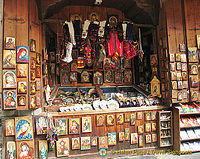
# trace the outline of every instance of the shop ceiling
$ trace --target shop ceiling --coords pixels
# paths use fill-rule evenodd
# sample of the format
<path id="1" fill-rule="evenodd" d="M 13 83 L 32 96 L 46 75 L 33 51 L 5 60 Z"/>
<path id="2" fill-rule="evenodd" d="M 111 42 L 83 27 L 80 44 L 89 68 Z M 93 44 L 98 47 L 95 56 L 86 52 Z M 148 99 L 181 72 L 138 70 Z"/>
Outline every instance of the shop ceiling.
<path id="1" fill-rule="evenodd" d="M 134 22 L 138 24 L 150 24 L 155 25 L 157 24 L 157 20 L 159 5 L 160 0 L 103 0 L 103 3 L 99 6 L 101 7 L 114 8 L 120 10 L 125 14 L 126 18 L 127 18 Z M 94 6 L 95 0 L 36 0 L 38 8 L 39 14 L 40 19 L 44 20 L 49 19 L 55 14 L 60 12 L 60 10 L 67 6 Z"/>

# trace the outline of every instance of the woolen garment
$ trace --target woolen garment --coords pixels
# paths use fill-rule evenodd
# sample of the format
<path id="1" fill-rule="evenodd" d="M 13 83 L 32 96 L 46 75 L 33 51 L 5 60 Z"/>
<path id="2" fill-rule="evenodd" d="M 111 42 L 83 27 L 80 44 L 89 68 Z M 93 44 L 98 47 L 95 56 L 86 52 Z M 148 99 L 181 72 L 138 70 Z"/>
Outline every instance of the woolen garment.
<path id="1" fill-rule="evenodd" d="M 126 39 L 126 35 L 127 25 L 128 24 L 124 23 L 122 25 L 123 31 L 123 35 L 125 41 Z"/>
<path id="2" fill-rule="evenodd" d="M 87 38 L 88 30 L 90 23 L 90 21 L 88 20 L 86 20 L 83 25 L 82 38 L 85 38 L 83 39 Z"/>
<path id="3" fill-rule="evenodd" d="M 104 37 L 104 33 L 105 29 L 106 21 L 101 21 L 100 23 L 100 27 L 98 33 L 99 38 L 100 37 Z"/>
<path id="4" fill-rule="evenodd" d="M 133 24 L 128 23 L 127 25 L 126 36 L 127 40 L 129 41 L 133 41 Z"/>
<path id="5" fill-rule="evenodd" d="M 75 37 L 73 23 L 71 22 L 66 22 L 68 25 L 70 34 L 71 42 L 75 47 L 76 44 Z"/>

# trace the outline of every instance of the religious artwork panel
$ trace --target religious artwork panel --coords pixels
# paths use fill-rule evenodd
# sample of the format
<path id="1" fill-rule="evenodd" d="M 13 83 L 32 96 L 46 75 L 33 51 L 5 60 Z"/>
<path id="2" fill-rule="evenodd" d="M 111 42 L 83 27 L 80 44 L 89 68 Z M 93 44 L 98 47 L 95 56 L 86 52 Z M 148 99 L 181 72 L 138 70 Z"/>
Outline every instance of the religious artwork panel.
<path id="1" fill-rule="evenodd" d="M 20 63 L 28 63 L 29 61 L 29 47 L 27 46 L 17 46 L 17 62 Z"/>
<path id="2" fill-rule="evenodd" d="M 16 51 L 14 50 L 4 50 L 3 53 L 3 68 L 16 68 Z"/>

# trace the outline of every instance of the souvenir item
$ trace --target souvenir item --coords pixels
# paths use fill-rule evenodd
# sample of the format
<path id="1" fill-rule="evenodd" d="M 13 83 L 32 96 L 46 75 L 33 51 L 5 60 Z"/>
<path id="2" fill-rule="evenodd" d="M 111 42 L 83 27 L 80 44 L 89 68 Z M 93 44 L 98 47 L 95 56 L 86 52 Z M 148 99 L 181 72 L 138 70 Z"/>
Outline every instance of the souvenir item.
<path id="1" fill-rule="evenodd" d="M 16 142 L 17 146 L 17 159 L 35 159 L 35 155 L 34 144 L 34 140 L 29 140 L 31 141 L 20 141 Z"/>
<path id="2" fill-rule="evenodd" d="M 116 133 L 108 133 L 108 145 L 113 146 L 111 145 L 116 145 Z"/>
<path id="3" fill-rule="evenodd" d="M 160 82 L 157 78 L 155 75 L 150 83 L 151 83 L 151 95 L 154 96 L 161 97 L 160 86 Z"/>
<path id="4" fill-rule="evenodd" d="M 118 16 L 116 15 L 109 15 L 108 18 L 109 26 L 112 28 L 116 27 L 116 26 L 118 22 Z"/>
<path id="5" fill-rule="evenodd" d="M 137 112 L 137 119 L 139 120 L 143 119 L 143 112 Z"/>
<path id="6" fill-rule="evenodd" d="M 113 83 L 114 82 L 114 78 L 113 71 L 111 70 L 105 70 L 104 73 L 104 82 L 107 83 Z"/>
<path id="7" fill-rule="evenodd" d="M 181 62 L 187 62 L 186 55 L 187 54 L 181 54 Z"/>
<path id="8" fill-rule="evenodd" d="M 103 126 L 104 125 L 105 117 L 104 115 L 97 115 L 97 126 Z"/>
<path id="9" fill-rule="evenodd" d="M 151 120 L 151 112 L 146 112 L 145 115 L 145 120 L 147 121 Z"/>
<path id="10" fill-rule="evenodd" d="M 175 54 L 170 54 L 170 62 L 175 62 Z"/>
<path id="11" fill-rule="evenodd" d="M 42 69 L 43 75 L 47 75 L 48 73 L 48 68 L 46 63 L 43 63 L 42 65 Z"/>
<path id="12" fill-rule="evenodd" d="M 18 89 L 17 90 L 19 91 L 16 91 L 20 94 L 26 94 L 27 92 L 27 82 L 25 81 L 18 81 Z"/>
<path id="13" fill-rule="evenodd" d="M 78 118 L 70 118 L 69 121 L 69 134 L 79 134 L 80 132 L 80 119 Z"/>
<path id="14" fill-rule="evenodd" d="M 182 91 L 183 95 L 183 99 L 186 99 L 187 101 L 188 97 L 188 93 L 187 90 L 184 90 Z"/>
<path id="15" fill-rule="evenodd" d="M 157 54 L 152 54 L 154 55 L 150 55 L 150 62 L 151 66 L 157 66 L 158 63 Z"/>
<path id="16" fill-rule="evenodd" d="M 39 116 L 37 116 L 36 119 L 36 131 L 37 135 L 46 134 L 47 133 L 47 129 L 48 121 L 47 117 Z"/>
<path id="17" fill-rule="evenodd" d="M 65 118 L 56 118 L 55 121 L 55 127 L 57 131 L 58 136 L 59 135 L 63 135 L 67 134 L 67 119 Z"/>
<path id="18" fill-rule="evenodd" d="M 198 52 L 196 47 L 191 47 L 189 48 L 188 49 L 188 56 L 189 62 L 198 62 Z"/>
<path id="19" fill-rule="evenodd" d="M 17 96 L 17 98 L 18 108 L 21 109 L 18 107 L 22 107 L 26 106 L 26 101 L 27 103 L 26 99 L 26 95 L 21 95 Z"/>
<path id="20" fill-rule="evenodd" d="M 89 83 L 90 81 L 90 76 L 88 72 L 87 71 L 83 71 L 81 74 L 81 82 L 85 83 Z"/>
<path id="21" fill-rule="evenodd" d="M 36 77 L 35 71 L 30 71 L 30 77 L 32 81 L 34 81 Z"/>
<path id="22" fill-rule="evenodd" d="M 106 149 L 108 148 L 108 141 L 107 136 L 101 136 L 103 137 L 99 137 L 99 149 L 103 148 Z"/>
<path id="23" fill-rule="evenodd" d="M 186 51 L 185 46 L 185 44 L 179 44 L 179 48 L 180 52 L 185 52 Z"/>
<path id="24" fill-rule="evenodd" d="M 15 120 L 15 137 L 16 141 L 25 140 L 29 140 L 34 138 L 33 133 L 33 120 L 32 116 L 25 116 L 23 117 L 16 117 Z"/>
<path id="25" fill-rule="evenodd" d="M 77 57 L 77 68 L 80 69 L 85 67 L 84 58 L 85 57 Z"/>
<path id="26" fill-rule="evenodd" d="M 72 138 L 72 150 L 75 150 L 80 149 L 80 138 L 78 137 L 76 138 Z"/>
<path id="27" fill-rule="evenodd" d="M 3 70 L 3 88 L 16 88 L 16 71 L 12 70 Z"/>
<path id="28" fill-rule="evenodd" d="M 125 139 L 126 141 L 130 140 L 130 128 L 125 128 Z"/>
<path id="29" fill-rule="evenodd" d="M 69 72 L 67 72 L 63 70 L 61 72 L 60 78 L 61 82 L 61 86 L 66 86 L 70 84 L 69 76 Z"/>
<path id="30" fill-rule="evenodd" d="M 88 132 L 92 132 L 92 126 L 91 121 L 91 117 L 82 117 L 82 132 L 84 133 Z"/>
<path id="31" fill-rule="evenodd" d="M 183 88 L 183 84 L 182 81 L 178 81 L 178 89 L 182 89 Z"/>
<path id="32" fill-rule="evenodd" d="M 177 94 L 177 99 L 178 101 L 182 101 L 183 100 L 183 96 L 182 91 L 179 91 Z"/>
<path id="33" fill-rule="evenodd" d="M 192 90 L 191 93 L 191 101 L 198 101 L 198 90 Z"/>
<path id="34" fill-rule="evenodd" d="M 152 123 L 152 131 L 157 131 L 157 124 L 156 123 Z"/>
<path id="35" fill-rule="evenodd" d="M 145 132 L 151 132 L 151 123 L 145 123 Z"/>
<path id="36" fill-rule="evenodd" d="M 188 76 L 187 72 L 182 72 L 182 80 L 185 80 L 186 81 L 188 77 Z"/>
<path id="37" fill-rule="evenodd" d="M 94 73 L 93 81 L 94 85 L 102 85 L 103 83 L 103 76 L 102 72 L 100 72 L 98 71 Z"/>
<path id="38" fill-rule="evenodd" d="M 16 51 L 14 50 L 4 50 L 3 53 L 3 68 L 15 68 L 16 66 Z"/>
<path id="39" fill-rule="evenodd" d="M 81 150 L 90 150 L 91 149 L 90 138 L 91 137 L 81 137 Z"/>
<path id="40" fill-rule="evenodd" d="M 172 89 L 177 89 L 178 88 L 177 85 L 177 81 L 172 81 Z"/>
<path id="41" fill-rule="evenodd" d="M 47 140 L 40 140 L 38 141 L 39 145 L 39 159 L 47 159 L 48 157 L 48 149 Z"/>
<path id="42" fill-rule="evenodd" d="M 151 112 L 151 120 L 156 120 L 157 119 L 156 114 L 156 112 Z"/>
<path id="43" fill-rule="evenodd" d="M 36 64 L 39 65 L 41 64 L 41 57 L 40 53 L 37 53 L 36 56 Z"/>
<path id="44" fill-rule="evenodd" d="M 190 76 L 191 86 L 193 88 L 198 88 L 199 86 L 199 81 L 198 76 L 192 76 L 191 78 Z"/>
<path id="45" fill-rule="evenodd" d="M 200 35 L 197 35 L 197 48 L 200 49 Z"/>
<path id="46" fill-rule="evenodd" d="M 14 141 L 8 141 L 6 144 L 6 159 L 16 159 L 16 145 Z"/>
<path id="47" fill-rule="evenodd" d="M 115 119 L 114 120 L 114 115 L 107 115 L 107 125 L 110 126 L 114 125 Z"/>
<path id="48" fill-rule="evenodd" d="M 183 89 L 189 88 L 188 87 L 188 81 L 183 81 Z"/>
<path id="49" fill-rule="evenodd" d="M 177 95 L 178 91 L 176 90 L 172 90 L 172 98 L 177 99 Z"/>
<path id="50" fill-rule="evenodd" d="M 171 71 L 175 71 L 176 69 L 175 63 L 171 63 L 170 65 L 170 69 Z"/>
<path id="51" fill-rule="evenodd" d="M 131 114 L 127 113 L 125 115 L 125 122 L 130 122 Z"/>
<path id="52" fill-rule="evenodd" d="M 30 39 L 30 50 L 31 52 L 35 52 L 36 50 L 36 41 L 34 39 Z"/>
<path id="53" fill-rule="evenodd" d="M 97 146 L 97 137 L 91 137 L 91 146 Z"/>
<path id="54" fill-rule="evenodd" d="M 131 133 L 131 144 L 137 144 L 138 142 L 138 134 L 136 133 Z"/>
<path id="55" fill-rule="evenodd" d="M 177 80 L 177 73 L 175 72 L 171 72 L 171 80 Z"/>
<path id="56" fill-rule="evenodd" d="M 17 64 L 17 77 L 25 77 L 23 78 L 27 77 L 28 69 L 28 64 Z"/>
<path id="57" fill-rule="evenodd" d="M 117 114 L 116 118 L 117 122 L 117 124 L 123 124 L 124 122 L 124 115 L 122 114 Z"/>
<path id="58" fill-rule="evenodd" d="M 136 122 L 136 114 L 134 113 L 132 113 L 130 119 L 131 117 L 130 121 L 131 121 L 130 125 L 134 126 Z"/>
<path id="59" fill-rule="evenodd" d="M 190 73 L 191 75 L 195 75 L 198 74 L 198 64 L 190 64 Z"/>
<path id="60" fill-rule="evenodd" d="M 51 74 L 55 74 L 55 63 L 51 63 L 50 66 L 50 70 Z"/>
<path id="61" fill-rule="evenodd" d="M 62 157 L 69 156 L 69 150 L 70 152 L 69 143 L 69 138 L 60 138 L 60 140 L 59 138 L 57 142 L 56 140 L 56 145 L 57 157 Z"/>
<path id="62" fill-rule="evenodd" d="M 151 143 L 151 134 L 146 134 L 146 143 Z"/>
<path id="63" fill-rule="evenodd" d="M 41 77 L 41 70 L 40 66 L 36 66 L 36 77 L 39 78 Z"/>
<path id="64" fill-rule="evenodd" d="M 30 107 L 31 109 L 35 109 L 36 107 L 36 96 L 30 96 Z"/>
<path id="65" fill-rule="evenodd" d="M 28 63 L 29 61 L 29 47 L 27 46 L 17 46 L 17 62 L 22 63 Z"/>
<path id="66" fill-rule="evenodd" d="M 143 147 L 143 135 L 139 135 L 138 139 L 139 138 L 139 140 L 138 140 L 139 142 L 139 147 Z"/>
<path id="67" fill-rule="evenodd" d="M 3 91 L 3 102 L 4 108 L 5 110 L 10 109 L 16 109 L 17 107 L 17 102 L 16 91 L 14 90 L 9 90 L 7 91 Z"/>
<path id="68" fill-rule="evenodd" d="M 39 91 L 41 86 L 41 84 L 40 80 L 38 80 L 37 79 L 36 84 L 35 88 L 36 86 L 36 91 Z"/>
<path id="69" fill-rule="evenodd" d="M 71 65 L 71 71 L 77 71 L 77 63 L 75 62 L 74 61 Z"/>
<path id="70" fill-rule="evenodd" d="M 152 142 L 157 142 L 157 134 L 152 134 Z"/>
<path id="71" fill-rule="evenodd" d="M 177 78 L 178 82 L 180 80 L 182 80 L 182 76 L 181 72 L 178 72 L 177 74 Z"/>
<path id="72" fill-rule="evenodd" d="M 124 68 L 131 68 L 131 60 L 127 58 L 124 58 L 124 62 L 123 60 L 124 64 Z"/>
<path id="73" fill-rule="evenodd" d="M 122 72 L 120 71 L 115 71 L 115 83 L 122 83 Z"/>
<path id="74" fill-rule="evenodd" d="M 181 69 L 181 62 L 177 62 L 176 65 L 177 66 L 176 68 L 179 72 Z"/>
<path id="75" fill-rule="evenodd" d="M 70 72 L 70 81 L 73 82 L 77 82 L 77 72 Z"/>
<path id="76" fill-rule="evenodd" d="M 176 57 L 176 62 L 180 62 L 181 60 L 181 54 L 178 54 L 177 52 Z"/>
<path id="77" fill-rule="evenodd" d="M 11 37 L 6 37 L 5 44 L 5 49 L 11 50 L 9 49 L 15 49 L 15 38 Z"/>
<path id="78" fill-rule="evenodd" d="M 131 83 L 132 81 L 132 71 L 130 70 L 125 70 L 124 73 L 124 83 Z"/>
<path id="79" fill-rule="evenodd" d="M 140 134 L 144 133 L 144 126 L 143 125 L 139 125 L 138 128 L 138 133 Z"/>
<path id="80" fill-rule="evenodd" d="M 181 64 L 182 66 L 182 71 L 185 72 L 187 71 L 187 63 L 183 63 Z"/>
<path id="81" fill-rule="evenodd" d="M 124 141 L 125 140 L 125 136 L 124 132 L 119 132 L 119 141 Z"/>
<path id="82" fill-rule="evenodd" d="M 8 119 L 6 120 L 5 121 L 5 126 L 6 132 L 6 136 L 11 136 L 15 135 L 14 132 L 15 128 L 14 123 L 14 119 Z"/>

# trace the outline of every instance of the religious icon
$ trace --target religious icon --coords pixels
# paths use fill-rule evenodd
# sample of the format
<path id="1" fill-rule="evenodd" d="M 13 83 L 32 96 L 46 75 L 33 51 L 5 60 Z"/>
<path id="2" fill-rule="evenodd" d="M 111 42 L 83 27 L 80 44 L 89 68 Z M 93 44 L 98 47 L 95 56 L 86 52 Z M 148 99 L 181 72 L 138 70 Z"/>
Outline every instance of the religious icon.
<path id="1" fill-rule="evenodd" d="M 171 71 L 175 71 L 176 70 L 176 66 L 175 63 L 171 63 L 170 65 L 170 69 Z"/>
<path id="2" fill-rule="evenodd" d="M 130 122 L 131 114 L 127 113 L 125 115 L 125 122 Z"/>
<path id="3" fill-rule="evenodd" d="M 134 126 L 136 122 L 136 114 L 134 113 L 132 113 L 130 119 L 131 117 L 130 121 L 131 121 L 130 125 Z"/>
<path id="4" fill-rule="evenodd" d="M 114 78 L 113 71 L 111 70 L 105 70 L 104 73 L 104 82 L 107 83 L 113 83 L 114 82 Z"/>
<path id="5" fill-rule="evenodd" d="M 14 123 L 14 119 L 8 119 L 6 120 L 5 121 L 5 126 L 6 132 L 6 136 L 11 136 L 15 135 L 14 132 L 15 128 Z"/>
<path id="6" fill-rule="evenodd" d="M 108 18 L 109 26 L 112 28 L 116 27 L 118 22 L 118 16 L 116 15 L 109 15 Z"/>
<path id="7" fill-rule="evenodd" d="M 69 143 L 69 138 L 60 138 L 60 140 L 59 138 L 57 142 L 56 140 L 56 147 L 57 153 L 57 157 L 62 157 L 69 156 L 69 150 L 70 152 Z"/>
<path id="8" fill-rule="evenodd" d="M 30 96 L 30 107 L 31 109 L 35 109 L 36 107 L 36 96 Z"/>
<path id="9" fill-rule="evenodd" d="M 138 139 L 139 137 L 139 147 L 143 147 L 143 135 L 139 135 Z"/>
<path id="10" fill-rule="evenodd" d="M 120 71 L 115 71 L 115 83 L 122 83 L 122 72 Z"/>
<path id="11" fill-rule="evenodd" d="M 93 80 L 94 85 L 102 85 L 103 83 L 103 76 L 102 72 L 101 72 L 98 71 L 94 73 Z"/>
<path id="12" fill-rule="evenodd" d="M 35 71 L 30 71 L 30 77 L 32 81 L 34 81 L 36 77 Z"/>
<path id="13" fill-rule="evenodd" d="M 113 146 L 111 145 L 116 145 L 116 133 L 108 133 L 108 145 Z"/>
<path id="14" fill-rule="evenodd" d="M 41 70 L 40 66 L 36 66 L 36 77 L 39 78 L 41 77 Z"/>
<path id="15" fill-rule="evenodd" d="M 71 71 L 77 71 L 77 63 L 75 62 L 74 61 L 71 65 Z"/>
<path id="16" fill-rule="evenodd" d="M 176 64 L 177 68 L 176 66 L 177 70 L 179 70 L 180 72 L 181 68 L 181 62 L 177 62 Z"/>
<path id="17" fill-rule="evenodd" d="M 138 134 L 136 133 L 131 133 L 131 144 L 137 144 L 138 142 Z"/>
<path id="18" fill-rule="evenodd" d="M 15 49 L 15 38 L 11 37 L 6 37 L 5 44 L 5 49 L 12 50 L 10 49 Z"/>
<path id="19" fill-rule="evenodd" d="M 90 76 L 89 72 L 85 71 L 84 70 L 81 74 L 81 82 L 85 83 L 89 83 L 90 81 Z"/>
<path id="20" fill-rule="evenodd" d="M 99 17 L 97 13 L 96 12 L 92 12 L 91 14 L 90 12 L 89 19 L 90 21 L 94 23 L 99 22 Z"/>
<path id="21" fill-rule="evenodd" d="M 108 141 L 107 136 L 101 136 L 103 137 L 99 137 L 99 149 L 103 148 L 106 149 L 108 148 Z"/>
<path id="22" fill-rule="evenodd" d="M 22 63 L 28 63 L 29 61 L 29 47 L 27 46 L 17 46 L 17 62 Z"/>
<path id="23" fill-rule="evenodd" d="M 139 120 L 143 119 L 143 112 L 137 112 L 137 119 Z"/>
<path id="24" fill-rule="evenodd" d="M 8 141 L 6 144 L 6 159 L 16 159 L 16 145 L 14 141 Z"/>
<path id="25" fill-rule="evenodd" d="M 39 65 L 41 64 L 41 57 L 40 53 L 37 53 L 36 56 L 36 64 Z"/>
<path id="26" fill-rule="evenodd" d="M 104 115 L 97 115 L 97 126 L 103 126 L 104 125 L 105 117 Z"/>
<path id="27" fill-rule="evenodd" d="M 183 96 L 182 91 L 179 91 L 177 94 L 177 99 L 178 101 L 182 101 L 183 100 Z"/>
<path id="28" fill-rule="evenodd" d="M 198 76 L 192 76 L 191 78 L 190 76 L 191 86 L 193 88 L 198 88 L 199 86 L 199 81 Z"/>
<path id="29" fill-rule="evenodd" d="M 82 21 L 82 19 L 80 15 L 81 14 L 73 14 L 71 15 L 70 16 L 70 21 L 72 21 L 72 22 L 76 20 L 78 20 Z"/>
<path id="30" fill-rule="evenodd" d="M 77 82 L 77 72 L 70 72 L 70 81 L 73 82 Z"/>
<path id="31" fill-rule="evenodd" d="M 58 136 L 59 135 L 63 135 L 67 134 L 67 119 L 65 118 L 56 118 L 55 121 L 55 127 L 57 131 Z"/>
<path id="32" fill-rule="evenodd" d="M 125 133 L 123 132 L 119 132 L 119 142 L 122 141 L 126 140 L 125 139 Z"/>
<path id="33" fill-rule="evenodd" d="M 16 71 L 12 70 L 3 70 L 3 88 L 16 88 Z"/>
<path id="34" fill-rule="evenodd" d="M 151 123 L 145 123 L 145 132 L 151 132 Z"/>
<path id="35" fill-rule="evenodd" d="M 157 134 L 152 134 L 152 142 L 157 142 Z"/>
<path id="36" fill-rule="evenodd" d="M 97 146 L 97 137 L 91 137 L 91 146 Z"/>
<path id="37" fill-rule="evenodd" d="M 170 54 L 170 62 L 175 62 L 175 54 Z"/>
<path id="38" fill-rule="evenodd" d="M 182 63 L 181 66 L 182 64 L 181 68 L 182 66 L 182 71 L 185 72 L 187 71 L 187 63 Z"/>
<path id="39" fill-rule="evenodd" d="M 18 81 L 18 89 L 17 90 L 19 91 L 16 91 L 20 94 L 26 94 L 27 92 L 27 82 L 25 81 Z"/>
<path id="40" fill-rule="evenodd" d="M 17 77 L 22 77 L 26 78 L 27 77 L 28 69 L 28 64 L 17 64 Z"/>
<path id="41" fill-rule="evenodd" d="M 37 92 L 36 97 L 36 106 L 40 107 L 41 105 L 41 99 L 40 92 Z"/>
<path id="42" fill-rule="evenodd" d="M 117 122 L 117 124 L 123 124 L 124 122 L 124 115 L 122 114 L 117 114 L 116 118 Z"/>
<path id="43" fill-rule="evenodd" d="M 47 132 L 48 121 L 47 117 L 41 116 L 37 116 L 36 119 L 36 131 L 37 135 L 46 134 Z"/>
<path id="44" fill-rule="evenodd" d="M 152 123 L 152 131 L 157 131 L 157 124 L 156 123 Z"/>
<path id="45" fill-rule="evenodd" d="M 14 50 L 4 50 L 3 53 L 3 68 L 15 68 L 16 66 L 16 51 Z"/>
<path id="46" fill-rule="evenodd" d="M 186 51 L 185 46 L 185 44 L 179 44 L 179 48 L 180 52 L 185 52 Z"/>
<path id="47" fill-rule="evenodd" d="M 198 90 L 192 90 L 191 93 L 191 101 L 198 101 Z"/>
<path id="48" fill-rule="evenodd" d="M 155 75 L 150 83 L 151 83 L 151 95 L 154 96 L 161 97 L 160 86 L 160 82 L 157 78 Z"/>
<path id="49" fill-rule="evenodd" d="M 171 80 L 177 80 L 177 73 L 175 72 L 171 72 Z"/>
<path id="50" fill-rule="evenodd" d="M 188 56 L 189 62 L 198 62 L 198 52 L 196 47 L 191 47 L 189 48 L 188 49 Z"/>
<path id="51" fill-rule="evenodd" d="M 15 120 L 15 135 L 16 141 L 23 140 L 29 140 L 34 138 L 33 133 L 33 120 L 32 116 L 26 116 L 24 117 L 16 117 Z"/>
<path id="52" fill-rule="evenodd" d="M 182 72 L 182 80 L 186 81 L 188 77 L 187 72 Z"/>
<path id="53" fill-rule="evenodd" d="M 157 66 L 158 63 L 157 54 L 152 54 L 154 55 L 150 55 L 150 62 L 151 66 Z"/>
<path id="54" fill-rule="evenodd" d="M 69 134 L 79 134 L 80 132 L 80 119 L 78 118 L 70 118 L 69 121 Z"/>
<path id="55" fill-rule="evenodd" d="M 195 75 L 198 74 L 198 64 L 190 64 L 190 73 L 191 75 Z"/>
<path id="56" fill-rule="evenodd" d="M 75 150 L 80 149 L 80 138 L 78 137 L 76 138 L 72 138 L 72 150 Z"/>
<path id="57" fill-rule="evenodd" d="M 146 134 L 146 143 L 151 143 L 151 134 Z"/>
<path id="58" fill-rule="evenodd" d="M 146 112 L 145 115 L 145 120 L 147 121 L 151 120 L 151 112 Z"/>
<path id="59" fill-rule="evenodd" d="M 123 64 L 124 62 L 124 68 L 131 68 L 131 60 L 127 58 L 124 58 Z"/>
<path id="60" fill-rule="evenodd" d="M 90 141 L 90 137 L 81 137 L 81 150 L 90 150 L 91 148 Z"/>
<path id="61" fill-rule="evenodd" d="M 181 72 L 177 72 L 177 80 L 179 80 L 177 81 L 182 80 L 182 76 Z"/>
<path id="62" fill-rule="evenodd" d="M 31 52 L 35 52 L 36 50 L 36 41 L 34 39 L 30 39 L 30 50 Z"/>
<path id="63" fill-rule="evenodd" d="M 197 35 L 197 48 L 200 49 L 200 35 Z"/>
<path id="64" fill-rule="evenodd" d="M 70 84 L 69 77 L 69 72 L 67 72 L 63 70 L 62 69 L 60 78 L 61 82 L 61 86 L 66 86 Z"/>
<path id="65" fill-rule="evenodd" d="M 183 85 L 182 81 L 178 81 L 178 89 L 182 89 Z"/>
<path id="66" fill-rule="evenodd" d="M 144 126 L 143 125 L 139 125 L 138 128 L 138 133 L 140 134 L 144 133 Z"/>
<path id="67" fill-rule="evenodd" d="M 132 71 L 130 70 L 125 70 L 124 73 L 124 83 L 131 83 L 132 81 Z"/>
<path id="68" fill-rule="evenodd" d="M 7 91 L 3 91 L 3 97 L 4 101 L 3 99 L 4 108 L 5 110 L 10 109 L 16 109 L 17 107 L 16 91 L 14 90 L 11 90 Z"/>
<path id="69" fill-rule="evenodd" d="M 19 95 L 18 97 L 17 95 L 17 100 L 18 106 L 24 106 L 22 107 L 26 106 L 26 96 L 24 95 Z"/>
<path id="70" fill-rule="evenodd" d="M 38 141 L 39 147 L 39 159 L 47 159 L 48 157 L 48 149 L 47 140 L 40 140 Z"/>
<path id="71" fill-rule="evenodd" d="M 188 87 L 188 81 L 183 81 L 183 89 L 187 89 Z"/>
<path id="72" fill-rule="evenodd" d="M 41 84 L 40 80 L 37 80 L 36 83 L 36 89 L 37 91 L 40 90 Z"/>
<path id="73" fill-rule="evenodd" d="M 187 54 L 181 54 L 181 62 L 187 62 L 186 55 Z"/>
<path id="74" fill-rule="evenodd" d="M 17 159 L 35 159 L 35 155 L 34 144 L 34 140 L 30 140 L 32 141 L 21 141 L 17 142 Z"/>
<path id="75" fill-rule="evenodd" d="M 82 132 L 84 133 L 88 132 L 92 132 L 92 126 L 91 121 L 91 117 L 82 117 Z"/>
<path id="76" fill-rule="evenodd" d="M 126 141 L 130 140 L 130 128 L 125 128 L 125 139 Z"/>
<path id="77" fill-rule="evenodd" d="M 114 120 L 114 115 L 107 115 L 107 125 L 110 126 L 114 125 L 115 119 Z"/>
<path id="78" fill-rule="evenodd" d="M 177 81 L 172 81 L 172 89 L 177 89 L 178 88 L 177 85 Z"/>
<path id="79" fill-rule="evenodd" d="M 151 112 L 151 120 L 156 120 L 157 119 L 156 114 L 158 112 Z"/>
<path id="80" fill-rule="evenodd" d="M 176 56 L 176 62 L 180 62 L 181 60 L 181 54 L 177 53 Z"/>

